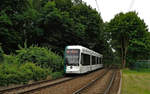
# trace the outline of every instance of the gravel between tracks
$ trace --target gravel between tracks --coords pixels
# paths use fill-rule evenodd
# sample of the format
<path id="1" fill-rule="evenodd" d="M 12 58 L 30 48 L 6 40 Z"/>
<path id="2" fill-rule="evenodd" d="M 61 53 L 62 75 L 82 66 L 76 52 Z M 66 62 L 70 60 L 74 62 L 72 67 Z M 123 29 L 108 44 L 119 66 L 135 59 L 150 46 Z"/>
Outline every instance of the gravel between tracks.
<path id="1" fill-rule="evenodd" d="M 111 79 L 113 72 L 112 70 L 110 71 L 100 79 L 96 81 L 96 82 L 86 89 L 79 94 L 103 94 L 109 83 Z"/>
<path id="2" fill-rule="evenodd" d="M 120 81 L 121 77 L 120 70 L 117 70 L 117 73 L 112 85 L 108 94 L 117 94 L 118 93 Z"/>
<path id="3" fill-rule="evenodd" d="M 70 79 L 72 77 L 66 77 L 62 78 L 54 80 L 49 81 L 49 82 L 37 84 L 38 85 L 32 85 L 28 87 L 25 87 L 22 89 L 15 90 L 17 89 L 9 91 L 4 93 L 5 94 L 17 94 L 21 92 L 23 92 L 27 90 L 29 90 L 40 87 L 41 86 L 46 86 L 47 85 L 56 83 L 61 81 Z"/>
<path id="4" fill-rule="evenodd" d="M 88 83 L 90 81 L 91 81 L 97 77 L 103 74 L 106 70 L 107 69 L 102 69 L 97 71 L 96 71 L 84 76 L 82 76 L 78 78 L 68 81 L 64 83 L 62 83 L 52 87 L 43 89 L 38 91 L 34 92 L 34 94 L 71 94 Z"/>

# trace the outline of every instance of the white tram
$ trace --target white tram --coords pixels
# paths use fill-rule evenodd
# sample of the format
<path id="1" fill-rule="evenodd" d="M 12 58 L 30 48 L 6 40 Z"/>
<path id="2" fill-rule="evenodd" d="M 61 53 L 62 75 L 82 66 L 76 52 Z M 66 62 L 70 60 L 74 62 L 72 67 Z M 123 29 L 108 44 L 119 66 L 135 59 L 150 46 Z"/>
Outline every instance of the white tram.
<path id="1" fill-rule="evenodd" d="M 80 74 L 92 71 L 103 67 L 103 65 L 102 61 L 103 55 L 93 51 L 89 49 L 82 46 L 74 45 L 76 46 L 67 46 L 65 50 L 65 67 L 64 69 L 66 74 Z"/>

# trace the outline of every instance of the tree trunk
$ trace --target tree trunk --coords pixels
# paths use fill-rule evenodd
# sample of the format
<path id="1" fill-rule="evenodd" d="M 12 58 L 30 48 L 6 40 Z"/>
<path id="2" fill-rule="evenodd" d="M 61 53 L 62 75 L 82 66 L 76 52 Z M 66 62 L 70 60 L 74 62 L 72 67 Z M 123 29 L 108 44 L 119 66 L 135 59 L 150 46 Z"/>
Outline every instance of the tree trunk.
<path id="1" fill-rule="evenodd" d="M 122 68 L 125 68 L 126 64 L 126 57 L 124 56 L 122 60 Z"/>
<path id="2" fill-rule="evenodd" d="M 122 60 L 122 68 L 125 68 L 126 64 L 126 58 L 128 46 L 128 39 L 126 39 L 125 37 L 121 39 L 121 46 Z"/>

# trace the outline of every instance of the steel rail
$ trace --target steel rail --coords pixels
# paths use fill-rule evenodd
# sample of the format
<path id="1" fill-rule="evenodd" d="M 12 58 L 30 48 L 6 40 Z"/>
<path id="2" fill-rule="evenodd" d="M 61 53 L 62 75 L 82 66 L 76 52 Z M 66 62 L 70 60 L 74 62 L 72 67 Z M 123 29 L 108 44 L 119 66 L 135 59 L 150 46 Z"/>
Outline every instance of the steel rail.
<path id="1" fill-rule="evenodd" d="M 20 94 L 24 94 L 33 92 L 39 90 L 49 87 L 55 86 L 56 85 L 66 82 L 70 80 L 76 79 L 76 78 L 84 76 L 89 75 L 89 73 L 87 74 L 81 75 L 73 78 L 71 79 L 67 79 L 69 80 L 59 82 L 54 84 L 41 87 L 33 89 L 19 93 Z M 92 71 L 92 73 L 96 72 L 97 71 Z"/>
<path id="2" fill-rule="evenodd" d="M 67 79 L 63 80 L 50 84 L 42 86 L 40 86 L 36 88 L 31 89 L 23 90 L 24 89 L 34 86 L 42 84 L 49 82 L 52 82 L 58 80 L 63 78 L 61 78 L 53 80 L 46 80 L 37 82 L 30 84 L 28 84 L 24 85 L 11 88 L 4 89 L 0 90 L 0 94 L 9 93 L 9 92 L 13 92 L 13 94 L 14 94 L 14 91 L 17 90 L 21 90 L 16 92 L 15 93 L 19 94 L 23 94 L 32 92 L 40 90 L 44 88 L 50 87 L 53 86 L 66 82 L 70 80 L 72 80 L 79 77 L 84 76 L 86 75 L 80 75 L 80 76 L 75 77 L 71 77 Z M 94 70 L 93 72 L 95 72 Z M 89 74 L 85 74 L 87 75 Z"/>
<path id="3" fill-rule="evenodd" d="M 63 83 L 74 79 L 78 77 L 73 77 L 75 78 L 72 78 L 58 82 L 56 82 L 56 83 L 43 86 L 29 90 L 21 92 L 18 93 L 20 94 L 31 93 L 32 92 L 43 89 L 49 87 L 50 87 Z"/>
<path id="4" fill-rule="evenodd" d="M 95 83 L 96 81 L 100 79 L 105 75 L 107 74 L 109 70 L 108 70 L 104 73 L 102 73 L 104 74 L 98 77 L 94 80 L 93 80 L 83 87 L 74 92 L 73 94 L 79 94 L 84 90 Z"/>
<path id="5" fill-rule="evenodd" d="M 33 85 L 40 84 L 46 82 L 51 81 L 53 80 L 44 80 L 46 81 L 35 82 L 35 83 L 23 85 L 15 87 L 9 88 L 4 89 L 0 90 L 0 94 L 3 93 L 7 92 L 18 89 L 23 88 L 25 88 Z"/>
<path id="6" fill-rule="evenodd" d="M 109 91 L 112 85 L 114 80 L 115 80 L 116 75 L 116 71 L 114 71 L 109 84 L 105 91 L 104 90 L 104 94 L 108 94 Z"/>
<path id="7" fill-rule="evenodd" d="M 74 77 L 71 79 L 67 79 L 69 80 L 59 82 L 54 84 L 44 86 L 37 88 L 26 91 L 18 93 L 20 94 L 26 94 L 27 92 L 27 94 L 32 92 L 40 90 L 45 88 L 54 86 L 68 81 L 71 80 L 76 79 L 76 78 L 88 75 L 89 74 L 83 74 L 85 75 L 76 76 L 78 77 Z M 92 71 L 92 73 L 96 72 L 96 70 L 94 71 Z M 107 72 L 108 72 L 108 71 L 107 70 Z"/>
<path id="8" fill-rule="evenodd" d="M 2 94 L 8 92 L 13 92 L 14 90 L 18 90 L 21 89 L 19 90 L 26 88 L 30 88 L 28 87 L 34 86 L 40 84 L 46 83 L 50 81 L 50 82 L 55 81 L 61 79 L 60 77 L 59 79 L 51 80 L 47 80 L 34 83 L 30 84 L 28 84 L 16 87 L 6 89 L 0 90 L 0 94 Z M 70 78 L 60 81 L 59 81 L 55 83 L 44 86 L 42 86 L 45 87 L 52 86 L 65 82 L 73 79 L 77 77 L 70 77 Z M 39 88 L 32 89 L 34 90 L 29 90 L 22 92 L 18 93 L 21 94 L 19 93 L 24 93 L 36 90 L 42 88 L 42 87 L 38 87 Z"/>

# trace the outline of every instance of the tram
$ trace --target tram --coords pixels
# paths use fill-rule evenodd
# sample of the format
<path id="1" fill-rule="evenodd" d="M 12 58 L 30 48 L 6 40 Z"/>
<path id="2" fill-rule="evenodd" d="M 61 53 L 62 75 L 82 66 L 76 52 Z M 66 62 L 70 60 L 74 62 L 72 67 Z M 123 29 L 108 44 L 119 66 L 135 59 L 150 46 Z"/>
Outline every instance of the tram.
<path id="1" fill-rule="evenodd" d="M 102 61 L 103 55 L 89 49 L 85 47 L 78 45 L 74 45 L 72 46 L 67 46 L 65 49 L 65 57 L 64 55 L 65 59 L 64 57 L 65 64 L 64 62 L 65 66 L 64 69 L 66 74 L 81 74 L 89 72 L 103 67 L 103 63 Z"/>

